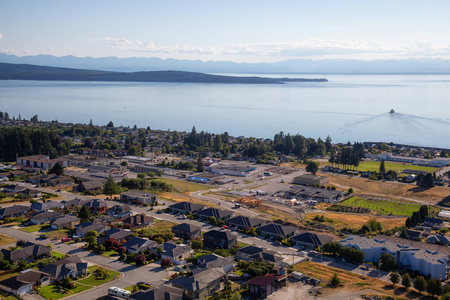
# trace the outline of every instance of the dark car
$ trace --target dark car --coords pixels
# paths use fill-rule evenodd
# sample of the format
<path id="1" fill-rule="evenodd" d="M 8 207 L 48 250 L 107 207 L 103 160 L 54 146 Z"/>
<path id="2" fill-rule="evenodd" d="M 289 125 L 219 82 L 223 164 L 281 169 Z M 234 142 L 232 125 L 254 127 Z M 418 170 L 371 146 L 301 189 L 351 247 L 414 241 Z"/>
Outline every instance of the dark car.
<path id="1" fill-rule="evenodd" d="M 42 239 L 46 239 L 49 237 L 45 234 L 41 234 L 39 237 Z"/>

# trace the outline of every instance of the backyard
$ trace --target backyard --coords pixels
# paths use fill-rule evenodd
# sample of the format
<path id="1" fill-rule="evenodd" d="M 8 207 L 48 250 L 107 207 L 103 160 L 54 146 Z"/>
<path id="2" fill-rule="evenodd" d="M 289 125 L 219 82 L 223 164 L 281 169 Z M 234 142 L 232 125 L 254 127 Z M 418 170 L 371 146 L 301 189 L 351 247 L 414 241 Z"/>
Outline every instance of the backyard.
<path id="1" fill-rule="evenodd" d="M 341 203 L 345 205 L 361 207 L 371 209 L 369 210 L 375 211 L 381 214 L 388 215 L 411 216 L 414 211 L 419 211 L 421 205 L 404 202 L 375 199 L 367 199 L 360 197 L 355 196 L 341 202 Z"/>
<path id="2" fill-rule="evenodd" d="M 19 230 L 26 232 L 33 233 L 31 232 L 41 231 L 45 230 L 50 229 L 50 225 L 48 224 L 40 224 L 38 225 L 34 225 L 21 227 Z"/>
<path id="3" fill-rule="evenodd" d="M 172 232 L 171 228 L 176 225 L 177 225 L 177 223 L 159 220 L 155 219 L 155 222 L 151 225 L 147 227 L 138 230 L 138 232 L 143 234 L 147 236 L 150 235 L 161 235 L 167 233 L 172 233 Z"/>
<path id="4" fill-rule="evenodd" d="M 164 182 L 168 184 L 172 184 L 175 189 L 181 192 L 193 192 L 201 190 L 207 190 L 213 188 L 213 187 L 208 185 L 195 183 L 184 181 L 177 180 L 164 178 L 159 178 L 156 180 Z"/>

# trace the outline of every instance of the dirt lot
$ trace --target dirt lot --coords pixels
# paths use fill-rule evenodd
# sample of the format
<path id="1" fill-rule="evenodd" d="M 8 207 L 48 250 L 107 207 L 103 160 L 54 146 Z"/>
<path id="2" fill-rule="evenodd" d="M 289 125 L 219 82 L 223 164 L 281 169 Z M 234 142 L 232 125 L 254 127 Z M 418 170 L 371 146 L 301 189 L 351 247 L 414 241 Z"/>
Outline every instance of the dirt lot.
<path id="1" fill-rule="evenodd" d="M 324 288 L 321 290 L 325 299 L 362 299 L 358 296 L 363 294 L 391 296 L 406 299 L 431 299 L 433 298 L 424 297 L 416 292 L 412 289 L 407 290 L 402 287 L 397 285 L 395 286 L 388 282 L 374 278 L 331 267 L 317 263 L 307 261 L 295 265 L 294 268 L 298 271 L 303 273 L 311 277 L 317 278 L 321 280 L 321 284 Z M 332 288 L 327 285 L 336 272 L 343 283 L 339 288 Z M 295 298 L 299 300 L 303 298 Z M 341 297 L 343 294 L 345 298 Z"/>
<path id="2" fill-rule="evenodd" d="M 312 221 L 315 216 L 320 215 L 318 216 L 325 215 L 323 216 L 334 221 L 330 222 L 323 222 L 339 229 L 346 227 L 359 229 L 371 219 L 375 219 L 383 225 L 383 229 L 389 229 L 404 226 L 407 217 L 385 217 L 369 215 L 359 214 L 332 213 L 331 213 L 310 213 L 306 214 L 306 220 Z"/>
<path id="3" fill-rule="evenodd" d="M 329 178 L 330 184 L 335 185 L 339 189 L 346 190 L 352 186 L 356 194 L 362 194 L 379 195 L 388 198 L 408 200 L 414 200 L 417 202 L 427 204 L 435 204 L 450 195 L 450 189 L 446 187 L 436 187 L 429 189 L 424 189 L 412 184 L 406 184 L 394 182 L 390 182 L 374 181 L 363 178 L 359 178 L 342 175 L 335 175 L 327 173 L 321 173 L 320 176 L 325 176 Z"/>

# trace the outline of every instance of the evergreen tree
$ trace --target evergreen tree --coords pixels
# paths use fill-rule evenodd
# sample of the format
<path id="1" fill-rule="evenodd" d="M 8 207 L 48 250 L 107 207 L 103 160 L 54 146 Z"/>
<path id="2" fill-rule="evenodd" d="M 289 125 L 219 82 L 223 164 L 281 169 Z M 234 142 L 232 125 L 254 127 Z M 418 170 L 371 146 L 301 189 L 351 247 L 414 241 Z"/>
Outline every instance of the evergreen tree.
<path id="1" fill-rule="evenodd" d="M 111 174 L 110 176 L 109 174 L 108 178 L 103 187 L 103 193 L 106 195 L 110 195 L 111 199 L 113 194 L 116 194 L 120 193 L 120 189 L 119 185 L 115 182 Z"/>
<path id="2" fill-rule="evenodd" d="M 386 173 L 385 162 L 383 159 L 380 164 L 379 171 L 382 175 L 383 174 Z"/>
<path id="3" fill-rule="evenodd" d="M 399 283 L 400 279 L 400 277 L 398 273 L 396 272 L 392 272 L 390 275 L 390 279 L 391 281 L 394 285 Z"/>
<path id="4" fill-rule="evenodd" d="M 414 281 L 414 285 L 413 283 L 414 288 L 418 290 L 420 292 L 425 291 L 427 283 L 426 282 L 425 278 L 422 276 L 417 276 Z"/>
<path id="5" fill-rule="evenodd" d="M 332 287 L 336 287 L 340 285 L 341 283 L 341 281 L 338 276 L 336 272 L 331 279 L 330 283 Z"/>
<path id="6" fill-rule="evenodd" d="M 114 125 L 112 121 L 111 121 L 105 126 L 109 128 L 114 128 Z"/>
<path id="7" fill-rule="evenodd" d="M 315 175 L 319 169 L 319 165 L 320 166 L 318 162 L 312 161 L 311 162 L 310 161 L 306 167 L 306 171 L 310 172 Z"/>
<path id="8" fill-rule="evenodd" d="M 54 174 L 58 176 L 62 176 L 64 173 L 64 168 L 61 163 L 57 162 L 59 163 L 57 163 L 47 172 L 50 174 Z"/>
<path id="9" fill-rule="evenodd" d="M 204 167 L 203 162 L 201 157 L 199 157 L 197 161 L 197 172 L 204 172 Z"/>
<path id="10" fill-rule="evenodd" d="M 80 210 L 78 214 L 78 219 L 79 217 L 82 221 L 86 221 L 89 220 L 91 216 L 89 208 L 85 205 L 83 205 Z"/>
<path id="11" fill-rule="evenodd" d="M 410 277 L 408 273 L 405 273 L 402 277 L 402 284 L 407 290 L 410 286 L 411 288 L 411 281 Z"/>

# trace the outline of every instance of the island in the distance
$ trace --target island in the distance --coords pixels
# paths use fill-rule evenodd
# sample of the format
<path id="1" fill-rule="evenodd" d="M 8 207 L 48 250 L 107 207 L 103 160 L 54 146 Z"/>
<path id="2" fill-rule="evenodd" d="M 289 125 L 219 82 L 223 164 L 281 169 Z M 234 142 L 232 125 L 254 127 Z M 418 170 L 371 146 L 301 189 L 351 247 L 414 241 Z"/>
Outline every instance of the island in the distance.
<path id="1" fill-rule="evenodd" d="M 0 63 L 0 80 L 34 80 L 57 81 L 93 81 L 112 82 L 116 81 L 127 82 L 167 82 L 190 83 L 229 83 L 252 84 L 282 84 L 286 82 L 327 82 L 328 80 L 324 78 L 270 78 L 251 76 L 253 77 L 242 77 L 234 76 L 214 75 L 194 72 L 176 71 L 163 71 L 133 72 L 129 73 L 123 72 L 116 72 L 63 68 L 33 65 L 23 64 L 18 64 Z"/>

